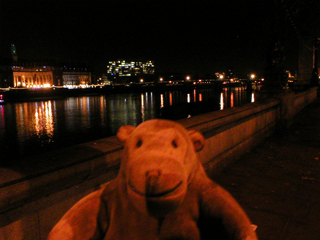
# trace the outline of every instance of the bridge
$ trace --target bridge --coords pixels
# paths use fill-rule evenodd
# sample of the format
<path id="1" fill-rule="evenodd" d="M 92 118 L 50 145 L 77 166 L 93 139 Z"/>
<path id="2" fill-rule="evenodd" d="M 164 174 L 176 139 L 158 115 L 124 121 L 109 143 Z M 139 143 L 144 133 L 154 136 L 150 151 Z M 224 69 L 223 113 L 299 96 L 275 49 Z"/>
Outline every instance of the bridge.
<path id="1" fill-rule="evenodd" d="M 310 237 L 301 237 L 304 225 L 308 230 L 314 230 L 316 215 L 306 216 L 307 212 L 313 212 L 312 207 L 319 211 L 319 204 L 310 198 L 310 194 L 319 197 L 319 189 L 309 183 L 319 183 L 319 169 L 313 170 L 319 159 L 319 147 L 315 147 L 314 156 L 307 153 L 309 147 L 301 148 L 304 154 L 300 154 L 301 159 L 295 158 L 297 162 L 290 162 L 290 157 L 295 157 L 298 149 L 290 153 L 290 144 L 294 138 L 298 141 L 308 141 L 308 135 L 300 135 L 296 132 L 308 130 L 309 126 L 303 127 L 304 121 L 314 123 L 310 118 L 320 115 L 319 100 L 317 96 L 317 86 L 301 92 L 282 92 L 256 102 L 237 107 L 209 113 L 178 121 L 188 129 L 193 129 L 202 132 L 206 139 L 206 147 L 198 154 L 209 176 L 220 183 L 232 193 L 248 213 L 254 224 L 258 225 L 257 232 L 261 239 L 295 239 L 291 235 L 300 233 L 300 239 L 314 239 L 311 235 L 319 237 L 314 231 L 310 233 Z M 68 209 L 81 198 L 102 187 L 117 175 L 122 144 L 115 136 L 59 150 L 53 153 L 44 154 L 24 160 L 16 169 L 0 168 L 0 239 L 46 239 L 48 233 L 55 224 Z M 297 197 L 295 192 L 285 198 L 284 196 L 291 188 L 300 188 L 299 194 L 309 194 L 304 200 L 302 195 L 298 198 L 304 203 L 285 208 L 287 203 L 294 204 L 290 196 Z M 320 134 L 319 123 L 314 129 L 314 134 Z M 302 222 L 298 222 L 299 216 L 305 216 Z M 281 133 L 282 139 L 275 137 L 277 133 Z M 285 184 L 282 189 L 276 182 Z M 286 178 L 282 175 L 286 172 L 290 176 Z M 309 186 L 308 190 L 301 189 L 305 186 Z M 300 215 L 295 213 L 294 210 L 300 211 Z M 300 164 L 308 165 L 300 168 Z M 299 185 L 301 181 L 306 185 Z M 288 132 L 292 134 L 286 137 Z M 308 225 L 308 221 L 314 222 Z"/>

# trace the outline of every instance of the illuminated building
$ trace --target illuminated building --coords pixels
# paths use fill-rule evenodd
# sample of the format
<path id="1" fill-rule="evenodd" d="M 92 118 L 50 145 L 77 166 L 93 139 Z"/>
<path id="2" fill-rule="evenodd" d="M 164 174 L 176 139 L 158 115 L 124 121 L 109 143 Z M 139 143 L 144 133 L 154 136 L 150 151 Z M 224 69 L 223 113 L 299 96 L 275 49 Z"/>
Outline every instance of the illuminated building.
<path id="1" fill-rule="evenodd" d="M 81 86 L 88 85 L 92 83 L 92 78 L 90 69 L 86 66 L 80 66 L 82 67 L 76 66 L 63 66 L 62 71 L 63 86 Z"/>
<path id="2" fill-rule="evenodd" d="M 13 76 L 13 86 L 16 87 L 39 88 L 45 87 L 49 87 L 54 85 L 54 81 L 55 75 L 54 68 L 52 65 L 42 64 L 44 63 L 28 62 L 17 62 L 12 66 Z"/>
<path id="3" fill-rule="evenodd" d="M 35 62 L 27 60 L 17 61 L 17 54 L 15 45 L 11 43 L 11 52 L 13 63 L 11 67 L 13 74 L 13 87 L 39 88 L 43 88 L 47 87 L 64 85 L 65 86 L 83 86 L 88 85 L 92 83 L 91 76 L 91 70 L 86 66 L 80 66 L 76 64 L 58 64 L 54 61 L 48 61 L 50 64 L 39 62 Z"/>
<path id="4" fill-rule="evenodd" d="M 140 61 L 130 61 L 120 60 L 118 61 L 109 61 L 109 63 L 107 66 L 107 73 L 113 76 L 126 77 L 137 76 L 145 74 L 154 74 L 155 72 L 155 67 L 153 61 L 148 61 L 144 62 Z"/>
<path id="5" fill-rule="evenodd" d="M 42 88 L 62 85 L 67 86 L 81 86 L 88 85 L 92 83 L 91 76 L 91 71 L 88 67 L 84 67 L 66 66 L 61 67 L 57 64 L 49 64 L 26 61 L 22 62 L 14 62 L 12 67 L 13 75 L 13 87 L 38 88 Z"/>
<path id="6" fill-rule="evenodd" d="M 15 44 L 11 44 L 11 53 L 13 62 L 11 67 L 13 75 L 13 87 L 39 88 L 54 86 L 55 82 L 56 75 L 54 65 L 41 62 L 27 61 L 18 61 L 17 53 Z"/>

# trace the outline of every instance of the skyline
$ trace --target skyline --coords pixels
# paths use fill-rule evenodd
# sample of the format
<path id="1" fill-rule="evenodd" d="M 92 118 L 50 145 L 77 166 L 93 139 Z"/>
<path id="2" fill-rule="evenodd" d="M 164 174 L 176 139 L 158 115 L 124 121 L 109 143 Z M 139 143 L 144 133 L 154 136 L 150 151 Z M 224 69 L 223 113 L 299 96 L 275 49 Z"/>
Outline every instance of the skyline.
<path id="1" fill-rule="evenodd" d="M 0 57 L 8 57 L 11 42 L 16 45 L 18 59 L 56 59 L 62 61 L 81 62 L 90 64 L 96 72 L 105 72 L 108 61 L 123 59 L 137 59 L 154 60 L 157 73 L 167 73 L 171 72 L 195 74 L 204 74 L 231 69 L 235 72 L 244 73 L 254 72 L 261 74 L 266 66 L 267 55 L 270 50 L 269 46 L 272 41 L 275 17 L 274 1 L 263 0 L 227 1 L 212 3 L 197 1 L 133 1 L 129 0 L 121 1 L 112 0 L 106 1 L 75 1 L 27 0 L 23 2 L 4 0 L 0 3 L 1 22 Z M 298 59 L 299 37 L 294 28 L 305 29 L 295 22 L 295 26 L 286 19 L 285 26 L 285 67 L 293 72 L 297 70 Z M 294 16 L 294 20 L 299 20 L 298 16 Z M 296 8 L 300 10 L 305 8 Z"/>

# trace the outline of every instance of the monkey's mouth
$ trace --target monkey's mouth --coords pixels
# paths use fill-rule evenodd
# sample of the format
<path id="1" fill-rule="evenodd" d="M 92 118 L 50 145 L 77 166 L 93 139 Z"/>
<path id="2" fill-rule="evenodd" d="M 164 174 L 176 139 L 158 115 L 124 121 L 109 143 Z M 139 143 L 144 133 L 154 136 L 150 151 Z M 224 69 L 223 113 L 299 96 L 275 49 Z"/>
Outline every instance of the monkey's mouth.
<path id="1" fill-rule="evenodd" d="M 140 190 L 136 187 L 129 181 L 129 186 L 131 189 L 133 191 L 141 196 L 148 198 L 159 198 L 167 196 L 174 194 L 177 189 L 182 185 L 183 181 L 178 182 L 175 186 L 168 188 L 164 186 L 160 186 L 159 184 L 150 184 L 147 180 L 147 184 L 145 186 L 145 191 L 142 191 Z"/>
<path id="2" fill-rule="evenodd" d="M 127 183 L 128 188 L 127 190 L 130 197 L 134 206 L 142 212 L 150 215 L 156 217 L 162 217 L 178 208 L 184 199 L 187 189 L 187 183 L 182 176 L 175 173 L 162 173 L 160 174 L 136 174 L 133 178 L 129 178 Z"/>

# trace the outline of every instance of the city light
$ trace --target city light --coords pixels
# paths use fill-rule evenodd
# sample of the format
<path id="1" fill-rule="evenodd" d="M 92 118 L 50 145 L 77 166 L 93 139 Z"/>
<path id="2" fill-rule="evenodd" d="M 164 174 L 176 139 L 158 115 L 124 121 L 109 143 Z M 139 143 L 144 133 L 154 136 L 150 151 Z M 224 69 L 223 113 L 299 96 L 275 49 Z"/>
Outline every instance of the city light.
<path id="1" fill-rule="evenodd" d="M 145 121 L 145 98 L 143 92 L 141 95 L 141 113 L 142 121 Z"/>
<path id="2" fill-rule="evenodd" d="M 231 108 L 234 107 L 234 93 L 235 92 L 231 91 L 230 98 L 230 106 Z"/>
<path id="3" fill-rule="evenodd" d="M 223 92 L 221 92 L 220 97 L 220 110 L 223 110 L 224 108 L 224 99 Z"/>
<path id="4" fill-rule="evenodd" d="M 250 77 L 251 80 L 254 80 L 256 76 L 254 75 L 256 74 L 251 74 Z"/>
<path id="5" fill-rule="evenodd" d="M 186 76 L 186 80 L 189 81 L 190 80 L 190 76 Z"/>
<path id="6" fill-rule="evenodd" d="M 160 108 L 163 108 L 164 106 L 164 94 L 160 94 Z"/>
<path id="7" fill-rule="evenodd" d="M 254 91 L 251 95 L 251 102 L 255 102 L 255 98 Z"/>
<path id="8" fill-rule="evenodd" d="M 201 103 L 202 99 L 202 93 L 199 93 L 199 100 Z"/>
<path id="9" fill-rule="evenodd" d="M 155 72 L 155 67 L 153 61 L 140 62 L 138 61 L 131 61 L 129 62 L 125 60 L 121 60 L 123 61 L 109 61 L 109 63 L 107 66 L 107 73 L 111 75 L 119 75 L 120 77 L 125 76 L 136 76 L 140 74 L 154 74 Z"/>

